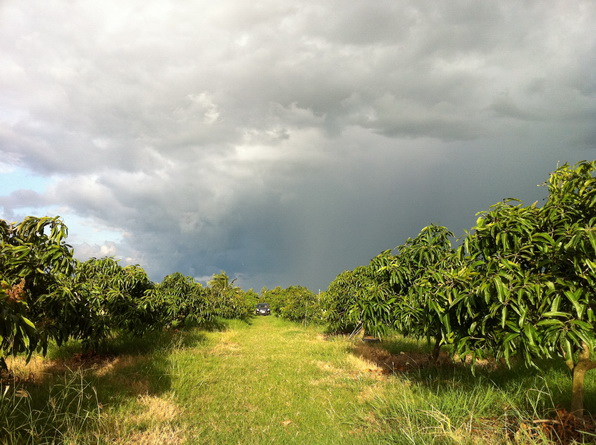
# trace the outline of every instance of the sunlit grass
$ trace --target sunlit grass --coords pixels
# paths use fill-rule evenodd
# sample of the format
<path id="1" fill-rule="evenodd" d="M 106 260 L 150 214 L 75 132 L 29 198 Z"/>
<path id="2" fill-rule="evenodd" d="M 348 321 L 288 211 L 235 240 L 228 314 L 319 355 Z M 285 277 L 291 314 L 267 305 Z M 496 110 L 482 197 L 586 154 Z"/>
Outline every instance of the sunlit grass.
<path id="1" fill-rule="evenodd" d="M 187 413 L 187 419 L 194 432 L 193 443 L 364 443 L 367 439 L 362 433 L 352 428 L 351 424 L 360 409 L 356 401 L 361 392 L 375 383 L 375 379 L 363 374 L 363 367 L 356 367 L 346 352 L 346 339 L 325 340 L 322 334 L 314 328 L 306 328 L 271 317 L 256 318 L 251 327 L 236 323 L 228 332 L 209 335 L 209 348 L 178 350 L 172 357 L 177 364 L 172 387 L 182 405 L 195 405 L 194 413 Z M 192 367 L 195 372 L 187 374 Z"/>

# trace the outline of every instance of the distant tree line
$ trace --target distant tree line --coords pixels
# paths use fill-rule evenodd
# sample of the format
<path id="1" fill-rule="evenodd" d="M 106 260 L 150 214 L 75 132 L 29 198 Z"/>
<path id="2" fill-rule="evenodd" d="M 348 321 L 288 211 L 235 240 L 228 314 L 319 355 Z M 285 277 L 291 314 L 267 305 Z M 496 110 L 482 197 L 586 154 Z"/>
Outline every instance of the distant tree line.
<path id="1" fill-rule="evenodd" d="M 234 285 L 225 272 L 214 275 L 205 287 L 193 278 L 176 273 L 166 276 L 161 283 L 153 283 L 140 265 L 121 266 L 114 258 L 92 258 L 86 261 L 77 261 L 73 256 L 73 248 L 66 243 L 68 229 L 59 217 L 27 217 L 20 223 L 10 223 L 0 219 L 0 368 L 6 369 L 5 356 L 23 354 L 29 357 L 36 351 L 45 354 L 51 341 L 59 345 L 71 339 L 80 340 L 85 351 L 97 350 L 111 336 L 123 334 L 139 336 L 151 330 L 205 325 L 217 318 L 249 318 L 253 312 L 258 296 L 253 290 L 245 291 Z"/>

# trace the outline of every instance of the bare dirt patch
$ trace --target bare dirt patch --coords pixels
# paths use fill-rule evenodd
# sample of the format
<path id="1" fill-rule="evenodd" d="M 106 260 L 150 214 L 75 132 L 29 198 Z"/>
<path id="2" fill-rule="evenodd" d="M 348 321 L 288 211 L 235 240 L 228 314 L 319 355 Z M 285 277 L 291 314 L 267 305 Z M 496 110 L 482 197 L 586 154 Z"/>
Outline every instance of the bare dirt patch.
<path id="1" fill-rule="evenodd" d="M 385 372 L 388 373 L 400 372 L 417 369 L 429 365 L 430 361 L 430 357 L 428 353 L 407 352 L 403 352 L 399 354 L 392 354 L 384 349 L 366 344 L 356 345 L 353 352 L 355 356 L 374 364 Z"/>

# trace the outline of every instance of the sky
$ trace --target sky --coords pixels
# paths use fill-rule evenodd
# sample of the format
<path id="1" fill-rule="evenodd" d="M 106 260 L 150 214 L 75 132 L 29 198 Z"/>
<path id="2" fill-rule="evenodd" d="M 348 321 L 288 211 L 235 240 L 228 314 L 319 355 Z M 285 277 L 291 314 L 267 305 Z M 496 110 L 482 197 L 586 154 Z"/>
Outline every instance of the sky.
<path id="1" fill-rule="evenodd" d="M 69 241 L 79 259 L 113 256 L 124 264 L 140 264 L 155 282 L 176 271 L 203 281 L 223 269 L 243 289 L 295 285 L 324 290 L 339 273 L 368 263 L 378 253 L 404 243 L 429 224 L 446 225 L 458 238 L 474 225 L 477 213 L 506 198 L 518 198 L 528 205 L 547 196 L 543 184 L 558 165 L 596 159 L 596 8 L 594 0 L 452 0 L 251 1 L 237 0 L 171 2 L 152 0 L 0 0 L 0 219 L 19 221 L 26 216 L 61 216 L 69 229 Z"/>

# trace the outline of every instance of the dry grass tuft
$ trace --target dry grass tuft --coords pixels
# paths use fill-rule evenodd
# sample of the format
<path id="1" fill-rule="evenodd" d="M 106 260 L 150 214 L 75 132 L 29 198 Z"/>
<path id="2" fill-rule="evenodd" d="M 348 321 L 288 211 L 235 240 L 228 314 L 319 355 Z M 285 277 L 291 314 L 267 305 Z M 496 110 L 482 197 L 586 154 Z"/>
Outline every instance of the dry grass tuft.
<path id="1" fill-rule="evenodd" d="M 175 445 L 184 443 L 188 434 L 185 429 L 175 424 L 176 419 L 180 417 L 183 411 L 170 397 L 157 397 L 146 394 L 138 396 L 137 402 L 141 409 L 139 413 L 133 415 L 122 419 L 119 430 L 133 431 L 128 433 L 119 432 L 118 437 L 117 444 L 154 445 L 171 444 Z"/>
<path id="2" fill-rule="evenodd" d="M 148 360 L 146 357 L 126 355 L 122 355 L 111 359 L 97 362 L 92 364 L 92 367 L 96 376 L 101 377 L 125 368 L 137 367 Z"/>
<path id="3" fill-rule="evenodd" d="M 332 364 L 330 362 L 322 361 L 314 361 L 313 363 L 320 369 L 326 372 L 328 372 L 332 374 L 343 374 L 346 372 L 341 369 L 336 367 Z"/>
<path id="4" fill-rule="evenodd" d="M 233 331 L 222 332 L 221 340 L 211 349 L 210 354 L 219 355 L 217 356 L 226 355 L 237 355 L 241 349 L 240 344 L 234 341 L 233 340 L 237 333 Z"/>
<path id="5" fill-rule="evenodd" d="M 367 360 L 353 355 L 348 355 L 346 359 L 348 367 L 344 368 L 335 367 L 332 363 L 324 361 L 314 361 L 313 363 L 321 370 L 328 374 L 326 377 L 312 380 L 309 383 L 314 386 L 327 386 L 340 387 L 345 386 L 344 379 L 355 379 L 365 377 L 371 378 L 375 380 L 384 379 L 388 373 L 382 368 L 378 366 L 373 362 Z"/>
<path id="6" fill-rule="evenodd" d="M 32 357 L 28 364 L 25 358 L 21 356 L 16 357 L 6 357 L 6 363 L 10 371 L 10 379 L 15 382 L 42 382 L 49 376 L 58 372 L 63 373 L 69 370 L 62 362 L 46 360 L 39 356 Z"/>
<path id="7" fill-rule="evenodd" d="M 378 397 L 382 396 L 385 391 L 385 385 L 378 383 L 366 387 L 357 395 L 357 399 L 359 403 L 363 404 L 371 401 Z"/>
<path id="8" fill-rule="evenodd" d="M 240 345 L 237 343 L 228 341 L 224 341 L 217 344 L 211 351 L 212 354 L 221 356 L 222 355 L 233 355 L 238 354 L 240 350 Z"/>
<path id="9" fill-rule="evenodd" d="M 58 376 L 66 375 L 74 371 L 83 371 L 88 375 L 94 375 L 98 377 L 105 377 L 127 368 L 137 368 L 147 361 L 148 357 L 124 355 L 117 357 L 111 357 L 96 355 L 84 355 L 78 354 L 66 360 L 56 360 L 35 356 L 27 363 L 24 357 L 7 357 L 7 364 L 10 370 L 9 374 L 1 377 L 4 383 L 30 383 L 41 384 L 54 379 Z M 125 378 L 121 376 L 122 384 L 134 394 L 146 394 L 150 388 L 150 381 L 136 377 Z"/>
<path id="10" fill-rule="evenodd" d="M 138 421 L 143 421 L 150 420 L 160 422 L 166 422 L 175 419 L 182 411 L 180 407 L 171 400 L 159 397 L 147 395 L 143 395 L 138 397 L 138 402 L 144 409 L 142 413 L 137 418 Z"/>
<path id="11" fill-rule="evenodd" d="M 423 367 L 428 366 L 430 362 L 430 356 L 428 353 L 408 352 L 403 352 L 399 354 L 392 354 L 383 348 L 364 344 L 355 346 L 353 353 L 358 357 L 366 361 L 374 363 L 377 367 L 381 368 L 388 373 L 399 372 L 417 369 Z M 442 354 L 439 359 L 439 362 L 450 361 L 449 357 L 445 354 Z"/>
<path id="12" fill-rule="evenodd" d="M 371 360 L 366 357 L 361 355 L 357 356 L 353 355 L 348 355 L 347 360 L 351 367 L 356 370 L 360 372 L 381 372 L 383 368 L 379 364 L 373 360 Z"/>
<path id="13" fill-rule="evenodd" d="M 169 424 L 160 424 L 141 432 L 137 432 L 114 443 L 121 445 L 177 445 L 185 442 L 186 431 Z"/>

